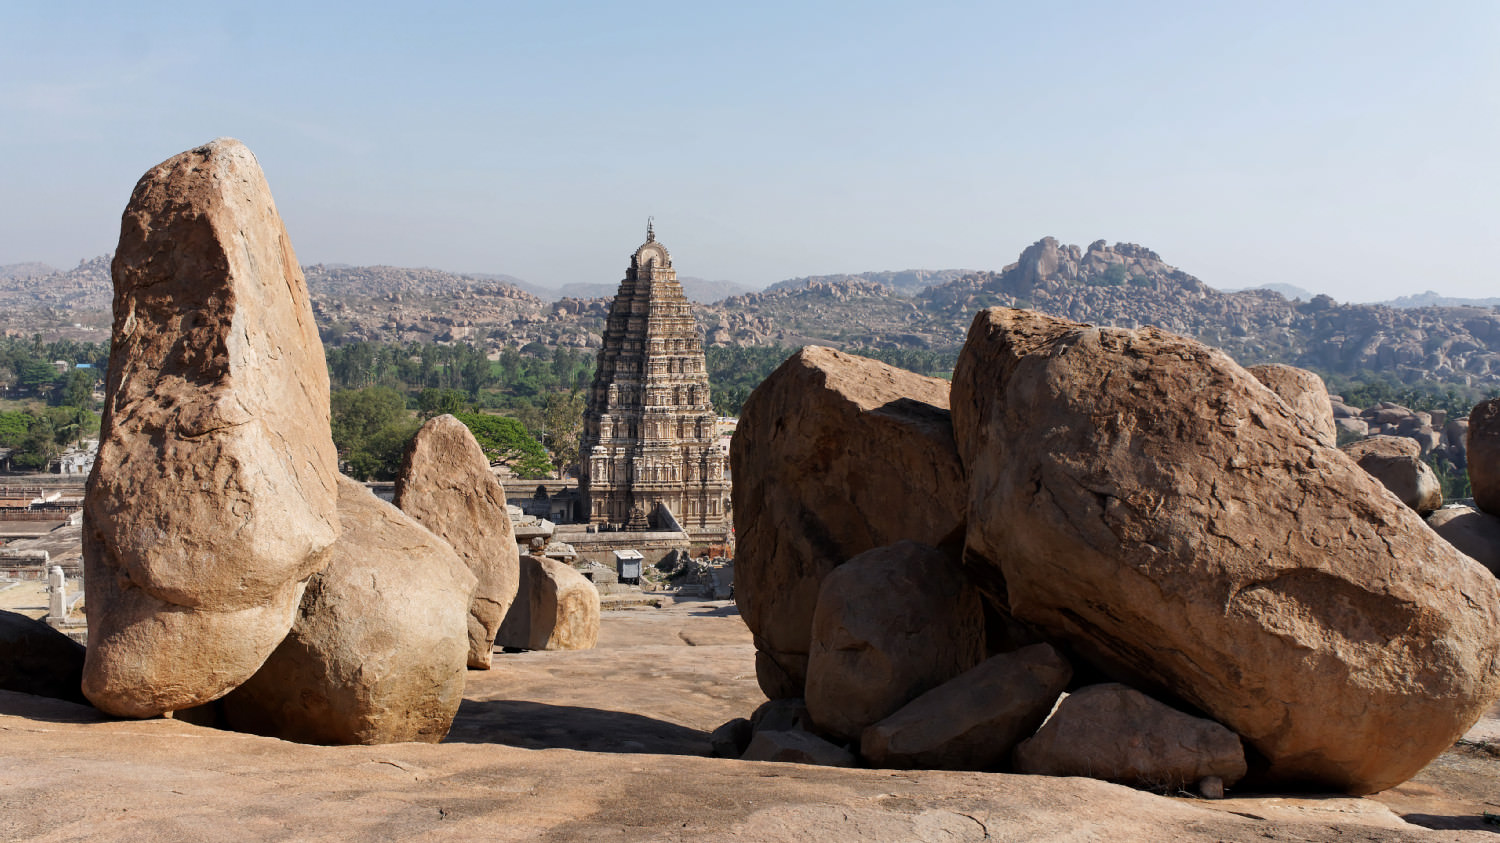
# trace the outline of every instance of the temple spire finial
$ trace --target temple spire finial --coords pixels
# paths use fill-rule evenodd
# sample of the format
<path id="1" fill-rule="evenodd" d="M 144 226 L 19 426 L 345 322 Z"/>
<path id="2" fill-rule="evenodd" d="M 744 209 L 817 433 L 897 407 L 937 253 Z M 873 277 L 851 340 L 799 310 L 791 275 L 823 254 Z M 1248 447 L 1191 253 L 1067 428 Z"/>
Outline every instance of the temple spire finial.
<path id="1" fill-rule="evenodd" d="M 648 216 L 647 237 L 647 242 L 655 242 L 654 227 L 654 216 Z"/>

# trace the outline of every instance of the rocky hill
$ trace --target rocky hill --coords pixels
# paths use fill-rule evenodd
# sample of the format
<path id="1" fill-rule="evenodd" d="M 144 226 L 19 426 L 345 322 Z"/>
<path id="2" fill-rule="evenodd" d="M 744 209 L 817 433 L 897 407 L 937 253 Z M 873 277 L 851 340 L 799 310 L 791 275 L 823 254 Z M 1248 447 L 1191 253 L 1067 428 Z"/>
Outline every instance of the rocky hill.
<path id="1" fill-rule="evenodd" d="M 1153 324 L 1220 346 L 1244 363 L 1283 362 L 1335 373 L 1378 372 L 1409 383 L 1431 379 L 1489 389 L 1500 385 L 1500 308 L 1471 306 L 1401 307 L 1339 303 L 1324 295 L 1291 300 L 1270 289 L 1220 292 L 1140 245 L 1097 241 L 1084 248 L 1047 237 L 1027 248 L 1016 262 L 998 271 L 918 270 L 793 278 L 760 292 L 736 295 L 696 308 L 708 345 L 795 347 L 810 343 L 856 348 L 952 350 L 960 345 L 975 311 L 993 305 L 1028 307 L 1076 320 L 1129 327 Z M 469 341 L 493 350 L 536 343 L 575 348 L 598 347 L 609 300 L 606 296 L 572 297 L 550 302 L 496 276 L 459 275 L 438 270 L 320 265 L 304 267 L 324 341 Z M 107 256 L 49 275 L 0 274 L 0 329 L 29 336 L 33 333 L 99 339 L 109 324 L 110 293 Z"/>

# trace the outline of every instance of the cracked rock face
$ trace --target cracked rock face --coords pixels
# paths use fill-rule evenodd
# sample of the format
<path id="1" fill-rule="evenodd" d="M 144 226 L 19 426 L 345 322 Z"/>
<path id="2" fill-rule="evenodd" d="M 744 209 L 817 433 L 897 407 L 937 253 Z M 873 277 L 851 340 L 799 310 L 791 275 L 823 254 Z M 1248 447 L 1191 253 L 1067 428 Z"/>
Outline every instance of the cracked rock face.
<path id="1" fill-rule="evenodd" d="M 489 670 L 496 633 L 517 596 L 519 579 L 519 552 L 507 510 L 504 489 L 491 471 L 488 460 L 467 426 L 451 415 L 440 415 L 426 422 L 408 446 L 401 471 L 396 481 L 394 502 L 401 510 L 452 545 L 479 583 L 469 609 L 468 638 L 468 667 Z"/>
<path id="2" fill-rule="evenodd" d="M 142 176 L 126 209 L 114 263 L 114 325 L 100 447 L 86 495 L 84 545 L 89 634 L 83 691 L 99 708 L 119 716 L 146 717 L 215 700 L 253 674 L 290 629 L 307 578 L 326 564 L 327 550 L 339 535 L 336 501 L 337 456 L 329 432 L 329 380 L 304 280 L 255 156 L 237 140 L 221 139 L 168 160 Z"/>
<path id="3" fill-rule="evenodd" d="M 1231 729 L 1268 761 L 1271 778 L 1365 794 L 1403 782 L 1455 741 L 1500 693 L 1500 586 L 1489 572 L 1453 549 L 1345 455 L 1309 434 L 1294 412 L 1222 352 L 1160 330 L 1096 328 L 1017 309 L 993 308 L 977 315 L 954 374 L 953 425 L 970 482 L 966 562 L 1002 571 L 1011 612 L 1132 685 L 1176 695 Z"/>

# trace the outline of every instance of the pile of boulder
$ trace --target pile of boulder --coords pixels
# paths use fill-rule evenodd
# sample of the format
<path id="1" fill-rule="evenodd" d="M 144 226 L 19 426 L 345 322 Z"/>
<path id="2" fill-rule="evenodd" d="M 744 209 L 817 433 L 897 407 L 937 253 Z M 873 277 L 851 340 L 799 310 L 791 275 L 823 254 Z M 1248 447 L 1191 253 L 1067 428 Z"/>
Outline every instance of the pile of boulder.
<path id="1" fill-rule="evenodd" d="M 451 415 L 430 420 L 409 445 L 392 506 L 340 473 L 329 427 L 329 380 L 302 273 L 255 156 L 237 140 L 221 139 L 167 160 L 141 178 L 127 207 L 114 263 L 115 313 L 101 442 L 85 500 L 84 562 L 89 634 L 82 675 L 82 692 L 98 708 L 121 717 L 186 716 L 260 734 L 324 744 L 442 740 L 461 701 L 467 668 L 488 669 L 496 635 L 516 601 L 528 560 L 519 557 L 502 490 L 472 434 Z M 534 619 L 549 590 L 533 576 L 526 602 Z M 592 646 L 586 631 L 569 630 L 575 646 Z"/>
<path id="2" fill-rule="evenodd" d="M 757 647 L 757 678 L 770 701 L 750 718 L 725 724 L 715 735 L 716 753 L 746 758 L 885 767 L 990 770 L 1088 776 L 1159 789 L 1189 788 L 1213 796 L 1242 782 L 1368 793 L 1404 782 L 1462 735 L 1500 695 L 1500 582 L 1428 527 L 1417 513 L 1338 447 L 1331 401 L 1317 376 L 1280 366 L 1247 372 L 1219 350 L 1155 329 L 1098 328 L 1023 310 L 992 308 L 975 317 L 951 384 L 829 349 L 808 347 L 784 363 L 747 400 L 732 450 L 739 606 Z"/>

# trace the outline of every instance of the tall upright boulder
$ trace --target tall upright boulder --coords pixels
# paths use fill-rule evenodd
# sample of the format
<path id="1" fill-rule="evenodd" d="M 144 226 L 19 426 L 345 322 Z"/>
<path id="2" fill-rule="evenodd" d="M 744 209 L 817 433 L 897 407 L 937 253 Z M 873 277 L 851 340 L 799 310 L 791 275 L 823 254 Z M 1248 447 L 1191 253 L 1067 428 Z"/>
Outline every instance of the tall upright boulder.
<path id="1" fill-rule="evenodd" d="M 1097 328 L 1026 311 L 994 307 L 977 315 L 955 370 L 952 418 L 970 482 L 966 561 L 1003 570 L 1011 611 L 1118 678 L 1183 699 L 1234 731 L 1267 760 L 1271 777 L 1360 793 L 1380 790 L 1409 778 L 1471 726 L 1500 693 L 1500 586 L 1491 574 L 1444 542 L 1345 455 L 1312 436 L 1288 406 L 1220 351 L 1160 330 Z"/>
<path id="2" fill-rule="evenodd" d="M 1325 382 L 1316 373 L 1300 368 L 1282 364 L 1265 364 L 1249 367 L 1248 371 L 1286 403 L 1298 417 L 1305 421 L 1314 432 L 1325 440 L 1324 444 L 1335 445 L 1337 441 L 1337 428 L 1332 404 Z"/>
<path id="3" fill-rule="evenodd" d="M 145 717 L 214 700 L 252 676 L 291 628 L 307 577 L 323 568 L 340 530 L 336 506 L 337 457 L 329 431 L 329 379 L 302 273 L 255 157 L 238 141 L 221 139 L 167 160 L 142 176 L 126 209 L 114 263 L 114 321 L 100 446 L 86 492 L 83 542 L 90 635 L 82 688 L 94 705 L 119 716 Z"/>
<path id="4" fill-rule="evenodd" d="M 436 743 L 446 735 L 463 697 L 469 648 L 469 609 L 476 579 L 448 544 L 352 479 L 339 478 L 339 509 L 345 532 L 335 544 L 327 568 L 311 577 L 292 631 L 251 679 L 221 701 L 226 722 L 234 729 L 298 742 L 337 745 L 415 741 Z"/>
<path id="5" fill-rule="evenodd" d="M 1492 515 L 1500 516 L 1500 398 L 1491 398 L 1475 406 L 1470 413 L 1466 440 L 1465 455 L 1473 497 L 1478 508 Z"/>
<path id="6" fill-rule="evenodd" d="M 865 551 L 907 539 L 931 545 L 960 541 L 964 514 L 963 474 L 954 444 L 948 409 L 948 382 L 812 345 L 789 358 L 756 389 L 745 403 L 731 449 L 736 548 L 736 599 L 757 646 L 757 675 L 762 689 L 771 699 L 801 697 L 804 689 L 812 619 L 822 581 L 835 567 Z"/>
<path id="7" fill-rule="evenodd" d="M 470 608 L 468 667 L 489 670 L 496 633 L 517 596 L 519 552 L 506 506 L 505 493 L 474 436 L 464 424 L 452 415 L 440 415 L 426 422 L 409 443 L 395 486 L 394 503 L 404 512 L 452 545 L 478 582 Z"/>

